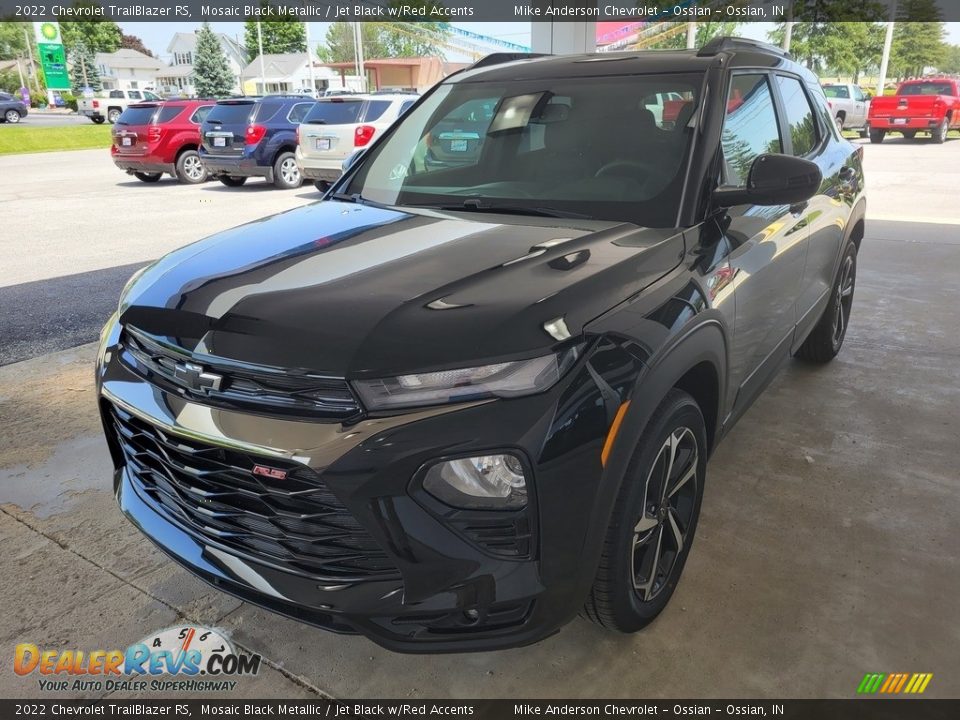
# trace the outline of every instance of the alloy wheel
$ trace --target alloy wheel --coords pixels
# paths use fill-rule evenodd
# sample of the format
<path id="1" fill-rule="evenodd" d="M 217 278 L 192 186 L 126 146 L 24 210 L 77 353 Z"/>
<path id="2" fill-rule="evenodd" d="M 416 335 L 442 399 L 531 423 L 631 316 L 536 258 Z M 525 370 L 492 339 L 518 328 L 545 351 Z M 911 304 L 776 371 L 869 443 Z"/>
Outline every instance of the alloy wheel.
<path id="1" fill-rule="evenodd" d="M 840 281 L 837 286 L 837 293 L 835 314 L 833 324 L 833 342 L 835 346 L 842 340 L 848 324 L 852 305 L 855 279 L 853 257 L 848 255 L 845 259 L 840 274 Z"/>
<path id="2" fill-rule="evenodd" d="M 189 179 L 196 181 L 198 181 L 202 179 L 204 175 L 204 169 L 198 156 L 192 154 L 184 159 L 183 168 L 184 172 Z"/>
<path id="3" fill-rule="evenodd" d="M 633 586 L 641 601 L 648 602 L 654 599 L 667 585 L 674 568 L 688 541 L 687 537 L 696 507 L 699 458 L 699 450 L 696 436 L 690 428 L 684 426 L 675 429 L 664 442 L 646 480 L 646 489 L 642 515 L 634 527 L 631 564 Z"/>
<path id="4" fill-rule="evenodd" d="M 283 161 L 280 168 L 281 176 L 284 182 L 291 185 L 294 185 L 298 183 L 300 179 L 300 174 L 296 162 L 293 158 L 288 158 Z"/>
<path id="5" fill-rule="evenodd" d="M 842 132 L 844 128 L 843 126 L 844 124 L 843 118 L 839 116 L 835 116 L 835 122 L 838 132 Z"/>
<path id="6" fill-rule="evenodd" d="M 15 110 L 11 109 L 5 112 L 5 122 L 13 124 L 20 122 L 20 114 Z"/>

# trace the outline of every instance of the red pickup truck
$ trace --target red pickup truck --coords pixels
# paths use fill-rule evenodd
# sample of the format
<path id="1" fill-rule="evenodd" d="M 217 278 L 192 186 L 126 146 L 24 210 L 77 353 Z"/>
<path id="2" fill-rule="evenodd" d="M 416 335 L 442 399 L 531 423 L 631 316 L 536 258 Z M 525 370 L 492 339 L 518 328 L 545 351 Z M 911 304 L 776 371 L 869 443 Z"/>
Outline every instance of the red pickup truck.
<path id="1" fill-rule="evenodd" d="M 930 133 L 934 143 L 944 143 L 949 130 L 960 128 L 960 80 L 944 77 L 907 81 L 900 84 L 895 95 L 874 97 L 871 101 L 868 118 L 868 126 L 871 143 L 881 143 L 888 131 L 900 132 L 906 139 L 913 139 L 918 132 Z"/>

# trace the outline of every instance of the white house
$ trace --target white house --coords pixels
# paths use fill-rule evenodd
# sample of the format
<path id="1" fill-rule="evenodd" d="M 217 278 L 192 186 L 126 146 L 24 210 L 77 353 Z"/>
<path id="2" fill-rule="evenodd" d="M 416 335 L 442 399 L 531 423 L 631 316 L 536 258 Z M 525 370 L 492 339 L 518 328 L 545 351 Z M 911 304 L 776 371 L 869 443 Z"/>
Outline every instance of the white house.
<path id="1" fill-rule="evenodd" d="M 172 63 L 159 79 L 159 89 L 164 93 L 176 95 L 194 95 L 193 63 L 196 52 L 197 37 L 195 33 L 176 32 L 167 48 Z M 234 80 L 233 92 L 239 93 L 241 89 L 240 74 L 248 60 L 246 49 L 233 38 L 224 33 L 215 33 L 223 49 Z"/>
<path id="2" fill-rule="evenodd" d="M 253 59 L 240 74 L 244 93 L 254 95 L 310 92 L 310 69 L 308 63 L 308 57 L 312 60 L 315 87 L 314 91 L 320 93 L 327 89 L 341 89 L 343 85 L 340 74 L 323 64 L 314 56 L 303 53 L 264 54 L 262 64 L 259 56 Z"/>
<path id="3" fill-rule="evenodd" d="M 157 89 L 158 78 L 168 67 L 165 62 L 132 49 L 120 49 L 112 53 L 96 53 L 94 63 L 98 69 L 104 90 L 130 90 Z"/>

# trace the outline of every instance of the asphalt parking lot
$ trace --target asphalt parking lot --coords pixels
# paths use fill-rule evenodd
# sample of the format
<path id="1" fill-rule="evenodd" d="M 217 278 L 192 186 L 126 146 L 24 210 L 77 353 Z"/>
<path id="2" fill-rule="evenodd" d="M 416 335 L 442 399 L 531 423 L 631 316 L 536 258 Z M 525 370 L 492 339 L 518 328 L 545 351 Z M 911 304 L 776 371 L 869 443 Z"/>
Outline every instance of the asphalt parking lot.
<path id="1" fill-rule="evenodd" d="M 711 463 L 697 539 L 675 597 L 663 615 L 642 634 L 615 637 L 579 619 L 536 646 L 494 653 L 448 656 L 405 656 L 390 653 L 362 638 L 328 634 L 244 604 L 207 587 L 174 565 L 122 518 L 110 494 L 110 464 L 95 412 L 92 341 L 130 273 L 153 257 L 212 232 L 316 200 L 313 186 L 283 193 L 258 182 L 232 190 L 215 183 L 189 188 L 168 180 L 149 187 L 118 172 L 103 150 L 0 158 L 0 211 L 19 231 L 0 234 L 0 539 L 0 608 L 0 697 L 36 697 L 36 678 L 18 678 L 11 670 L 13 644 L 21 641 L 54 648 L 123 648 L 148 633 L 184 620 L 227 629 L 242 648 L 263 654 L 268 667 L 242 683 L 230 697 L 784 697 L 852 697 L 865 672 L 933 672 L 927 697 L 960 696 L 956 603 L 960 588 L 960 484 L 955 453 L 960 429 L 960 212 L 955 205 L 960 139 L 941 146 L 892 138 L 881 145 L 865 145 L 869 192 L 867 235 L 861 251 L 852 321 L 842 354 L 826 368 L 791 362 L 717 450 Z"/>

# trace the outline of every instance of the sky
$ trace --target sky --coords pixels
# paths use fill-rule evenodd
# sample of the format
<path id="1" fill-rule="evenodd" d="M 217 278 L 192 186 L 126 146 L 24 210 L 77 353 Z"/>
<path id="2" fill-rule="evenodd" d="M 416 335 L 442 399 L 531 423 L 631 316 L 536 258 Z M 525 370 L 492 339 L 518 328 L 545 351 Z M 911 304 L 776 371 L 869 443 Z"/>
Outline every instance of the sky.
<path id="1" fill-rule="evenodd" d="M 201 23 L 131 22 L 120 23 L 125 33 L 132 34 L 140 37 L 148 48 L 165 61 L 170 61 L 167 45 L 176 31 L 191 31 L 199 27 Z M 530 45 L 530 22 L 465 22 L 452 24 L 459 28 L 475 33 L 522 45 Z M 738 32 L 741 36 L 761 40 L 767 40 L 767 33 L 775 25 L 771 23 L 743 23 Z M 215 31 L 238 37 L 242 42 L 244 27 L 243 22 L 215 22 L 211 24 Z M 329 23 L 318 22 L 310 22 L 309 29 L 311 44 L 315 46 L 324 40 Z M 947 42 L 960 44 L 960 22 L 946 23 L 947 31 Z M 471 59 L 467 54 L 460 56 L 451 51 L 446 54 L 449 61 L 462 61 Z"/>

